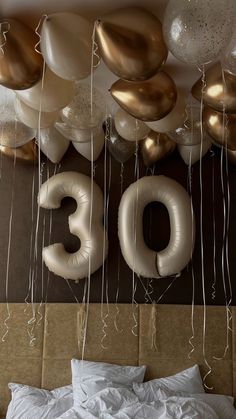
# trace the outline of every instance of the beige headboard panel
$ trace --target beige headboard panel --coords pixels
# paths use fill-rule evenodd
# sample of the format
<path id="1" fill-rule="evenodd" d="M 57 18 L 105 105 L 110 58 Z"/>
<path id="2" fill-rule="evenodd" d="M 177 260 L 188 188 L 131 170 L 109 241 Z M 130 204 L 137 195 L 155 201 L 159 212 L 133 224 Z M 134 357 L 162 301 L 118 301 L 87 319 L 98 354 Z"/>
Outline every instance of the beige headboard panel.
<path id="1" fill-rule="evenodd" d="M 202 353 L 202 335 L 203 313 L 202 307 L 195 307 L 194 322 L 195 335 L 194 344 L 195 349 L 190 360 L 187 356 L 191 349 L 189 341 L 192 334 L 191 327 L 191 306 L 157 305 L 155 311 L 150 304 L 136 307 L 124 304 L 117 307 L 112 304 L 103 306 L 103 319 L 108 312 L 106 319 L 107 327 L 102 323 L 101 304 L 90 304 L 85 359 L 133 365 L 143 364 L 148 365 L 146 379 L 173 374 L 196 363 L 200 365 L 202 375 L 207 371 Z M 10 304 L 11 317 L 7 323 L 9 331 L 4 342 L 0 342 L 0 417 L 4 418 L 10 395 L 7 386 L 8 382 L 15 382 L 24 383 L 38 387 L 51 388 L 71 383 L 70 363 L 71 357 L 81 357 L 81 351 L 78 347 L 78 337 L 81 333 L 78 313 L 81 306 L 76 304 L 56 304 L 36 305 L 37 322 L 31 323 L 32 315 L 31 307 L 24 304 Z M 212 371 L 207 380 L 207 384 L 214 387 L 214 392 L 223 394 L 236 395 L 236 361 L 235 334 L 229 336 L 229 349 L 224 359 L 214 360 L 223 356 L 226 343 L 226 313 L 224 307 L 207 307 L 207 325 L 205 342 L 207 359 L 212 367 Z M 7 316 L 6 305 L 0 303 L 0 337 L 7 331 L 3 323 Z M 236 308 L 233 308 L 233 330 L 236 319 Z M 35 337 L 34 345 L 29 343 Z"/>

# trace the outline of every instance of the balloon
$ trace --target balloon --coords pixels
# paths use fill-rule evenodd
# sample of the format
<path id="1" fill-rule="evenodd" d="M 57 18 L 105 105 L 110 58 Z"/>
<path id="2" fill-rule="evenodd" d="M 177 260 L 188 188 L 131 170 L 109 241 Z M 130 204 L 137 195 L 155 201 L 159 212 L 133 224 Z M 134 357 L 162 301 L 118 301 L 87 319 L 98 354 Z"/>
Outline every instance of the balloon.
<path id="1" fill-rule="evenodd" d="M 155 121 L 164 117 L 174 108 L 177 97 L 176 87 L 174 81 L 165 72 L 160 72 L 149 80 L 138 82 L 130 82 L 122 80 L 116 81 L 112 86 L 110 91 L 112 96 L 122 108 L 136 118 L 143 121 Z"/>
<path id="2" fill-rule="evenodd" d="M 203 111 L 203 116 L 204 126 L 206 131 L 212 138 L 216 144 L 221 145 L 227 148 L 232 150 L 236 150 L 236 114 L 228 114 L 224 116 L 221 112 L 218 112 L 210 108 L 205 107 Z"/>
<path id="3" fill-rule="evenodd" d="M 132 81 L 136 80 L 146 80 L 154 75 L 162 64 L 166 61 L 168 53 L 167 49 L 163 40 L 162 30 L 162 26 L 159 20 L 152 14 L 140 8 L 135 8 L 129 7 L 114 12 L 107 15 L 96 23 L 97 40 L 99 48 L 99 52 L 109 69 L 119 77 L 119 78 Z"/>
<path id="4" fill-rule="evenodd" d="M 13 160 L 16 156 L 16 160 L 19 160 L 23 162 L 30 163 L 37 163 L 38 159 L 38 156 L 37 147 L 34 140 L 31 140 L 31 141 L 24 145 L 13 149 L 5 146 L 0 145 L 0 152 L 8 157 L 13 158 Z"/>
<path id="5" fill-rule="evenodd" d="M 40 126 L 42 128 L 46 128 L 54 124 L 60 113 L 56 112 L 40 112 L 33 109 L 28 106 L 23 102 L 18 99 L 16 99 L 15 105 L 15 109 L 17 117 L 26 125 L 29 127 L 36 129 Z"/>
<path id="6" fill-rule="evenodd" d="M 232 164 L 236 164 L 236 151 L 235 151 L 228 149 L 227 150 L 227 155 L 229 160 Z"/>
<path id="7" fill-rule="evenodd" d="M 232 0 L 214 0 L 214 4 L 211 0 L 170 0 L 166 8 L 163 25 L 164 38 L 168 48 L 175 57 L 186 64 L 200 66 L 211 62 L 217 58 L 221 52 L 227 45 L 232 35 L 233 15 L 234 17 Z"/>
<path id="8" fill-rule="evenodd" d="M 236 76 L 236 32 L 234 29 L 234 32 L 230 42 L 227 47 L 223 52 L 223 54 L 221 58 L 221 62 L 222 66 L 225 71 L 230 73 L 235 76 Z M 234 23 L 234 28 L 235 26 L 235 21 Z"/>
<path id="9" fill-rule="evenodd" d="M 107 142 L 107 146 L 110 153 L 113 157 L 116 160 L 120 163 L 124 163 L 132 157 L 136 150 L 136 144 L 133 142 L 124 140 L 118 133 L 115 127 L 114 121 L 111 117 L 106 122 L 106 127 L 105 129 L 108 136 Z"/>
<path id="10" fill-rule="evenodd" d="M 0 145 L 13 148 L 19 147 L 27 143 L 35 137 L 36 131 L 30 128 L 21 122 L 17 120 L 15 111 L 14 106 L 15 95 L 13 94 L 9 96 L 8 95 L 8 99 L 5 104 L 1 103 L 0 106 Z M 0 94 L 2 94 L 2 89 L 1 87 Z"/>
<path id="11" fill-rule="evenodd" d="M 38 202 L 41 207 L 48 209 L 59 209 L 63 198 L 68 196 L 74 198 L 77 203 L 77 209 L 73 214 L 69 216 L 69 228 L 71 233 L 79 238 L 81 243 L 78 251 L 74 253 L 67 253 L 62 243 L 57 243 L 44 248 L 43 251 L 43 259 L 49 270 L 64 278 L 76 280 L 87 277 L 92 274 L 101 267 L 108 252 L 108 241 L 107 234 L 104 230 L 103 221 L 103 194 L 97 184 L 93 181 L 93 188 L 91 188 L 91 178 L 77 172 L 63 172 L 52 177 L 42 185 L 38 197 Z"/>
<path id="12" fill-rule="evenodd" d="M 44 80 L 39 82 L 30 89 L 23 90 L 16 92 L 17 95 L 20 100 L 30 107 L 36 110 L 40 110 L 44 112 L 53 112 L 62 109 L 72 100 L 75 93 L 75 83 L 61 78 L 54 73 L 47 67 L 45 73 Z"/>
<path id="13" fill-rule="evenodd" d="M 176 104 L 172 110 L 167 116 L 157 121 L 151 122 L 147 122 L 146 124 L 153 130 L 158 132 L 163 133 L 174 130 L 181 126 L 183 126 L 182 125 L 186 119 L 186 104 L 184 94 L 178 91 L 177 100 Z"/>
<path id="14" fill-rule="evenodd" d="M 5 32 L 6 42 L 2 48 L 2 53 L 0 59 L 0 84 L 8 88 L 17 90 L 20 89 L 26 89 L 32 87 L 41 78 L 43 65 L 43 61 L 41 55 L 35 51 L 35 46 L 38 42 L 38 38 L 34 31 L 28 27 L 16 20 L 11 19 L 7 19 L 7 21 L 0 21 L 0 39 L 4 38 L 4 34 Z"/>
<path id="15" fill-rule="evenodd" d="M 211 140 L 210 142 L 208 138 L 203 141 L 202 148 L 202 154 L 201 151 L 201 144 L 199 144 L 188 146 L 179 144 L 178 146 L 178 150 L 182 158 L 187 165 L 193 165 L 203 157 L 205 156 L 205 155 L 211 147 Z"/>
<path id="16" fill-rule="evenodd" d="M 101 128 L 99 133 L 95 136 L 93 138 L 93 147 L 91 147 L 92 143 L 92 141 L 80 143 L 76 142 L 72 142 L 76 150 L 84 157 L 90 161 L 94 161 L 98 159 L 98 158 L 101 153 L 104 146 L 104 132 L 102 128 Z M 92 157 L 92 149 L 93 151 L 93 160 Z"/>
<path id="17" fill-rule="evenodd" d="M 135 141 L 133 142 L 139 141 L 145 138 L 151 129 L 145 124 L 143 122 L 136 119 L 122 109 L 119 109 L 116 113 L 114 119 L 115 123 L 115 127 L 119 135 L 124 139 L 128 141 Z"/>
<path id="18" fill-rule="evenodd" d="M 80 143 L 89 142 L 91 139 L 91 135 L 96 136 L 101 132 L 101 128 L 100 125 L 96 127 L 88 129 L 84 129 L 74 128 L 62 122 L 55 122 L 55 127 L 64 137 L 73 142 L 76 142 Z"/>
<path id="19" fill-rule="evenodd" d="M 148 278 L 154 278 L 167 277 L 181 272 L 191 258 L 194 246 L 195 234 L 195 223 L 191 208 L 191 201 L 186 191 L 180 184 L 173 180 L 164 176 L 146 176 L 129 186 L 124 193 L 120 203 L 118 221 L 118 228 L 121 250 L 124 258 L 130 269 L 140 276 Z M 164 250 L 157 252 L 147 247 L 143 235 L 143 213 L 146 205 L 154 201 L 158 201 L 165 205 L 169 213 L 171 234 L 168 246 Z"/>
<path id="20" fill-rule="evenodd" d="M 169 137 L 178 144 L 186 145 L 192 146 L 201 143 L 201 112 L 199 107 L 195 106 L 186 106 L 186 119 L 183 125 L 176 130 L 168 133 Z M 204 132 L 205 139 L 207 136 L 206 132 Z"/>
<path id="21" fill-rule="evenodd" d="M 236 113 L 236 76 L 228 73 L 224 71 L 224 78 L 223 80 L 222 69 L 221 64 L 218 62 L 211 67 L 207 70 L 205 75 L 204 90 L 203 87 L 202 77 L 196 82 L 192 88 L 192 94 L 196 99 L 201 101 L 203 97 L 203 103 L 208 106 L 218 111 L 223 111 L 225 107 L 226 113 Z"/>
<path id="22" fill-rule="evenodd" d="M 70 13 L 56 13 L 48 16 L 43 23 L 41 33 L 41 41 L 40 45 L 43 56 L 49 68 L 61 78 L 71 80 L 78 80 L 87 77 L 91 72 L 92 37 L 93 29 L 93 25 L 86 19 L 76 14 Z"/>
<path id="23" fill-rule="evenodd" d="M 166 134 L 156 133 L 158 132 L 151 131 L 145 139 L 141 143 L 141 152 L 144 162 L 146 166 L 151 166 L 156 162 L 163 159 L 169 155 L 174 151 L 176 147 L 176 143 L 169 138 Z"/>
<path id="24" fill-rule="evenodd" d="M 102 124 L 106 114 L 106 104 L 103 96 L 101 92 L 97 89 L 93 87 L 92 98 L 92 108 L 91 105 L 91 86 L 87 84 L 76 83 L 76 92 L 73 101 L 66 107 L 61 111 L 61 117 L 63 121 L 72 127 L 82 129 L 88 129 L 92 127 L 96 127 Z"/>
<path id="25" fill-rule="evenodd" d="M 59 163 L 69 147 L 70 141 L 68 140 L 57 131 L 55 127 L 51 127 L 43 129 L 40 130 L 40 133 L 37 133 L 36 137 L 37 143 L 40 149 L 48 158 L 51 162 L 55 163 Z"/>

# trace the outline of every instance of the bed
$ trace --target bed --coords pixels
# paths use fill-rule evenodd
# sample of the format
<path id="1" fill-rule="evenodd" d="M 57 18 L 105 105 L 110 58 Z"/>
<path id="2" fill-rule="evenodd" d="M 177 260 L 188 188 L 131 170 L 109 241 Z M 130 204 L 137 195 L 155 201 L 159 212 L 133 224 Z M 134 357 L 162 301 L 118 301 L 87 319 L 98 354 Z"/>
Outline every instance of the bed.
<path id="1" fill-rule="evenodd" d="M 124 365 L 147 365 L 145 380 L 149 380 L 157 377 L 164 377 L 178 372 L 195 364 L 199 364 L 202 376 L 208 371 L 202 353 L 202 339 L 203 307 L 195 306 L 194 317 L 194 351 L 189 360 L 188 355 L 191 349 L 189 340 L 192 335 L 191 322 L 191 306 L 175 305 L 144 305 L 134 306 L 130 304 L 108 305 L 90 304 L 89 309 L 88 328 L 85 352 L 85 360 L 100 361 Z M 0 374 L 0 393 L 1 397 L 0 418 L 4 418 L 10 398 L 8 383 L 12 381 L 49 389 L 66 385 L 71 383 L 70 359 L 75 358 L 81 358 L 81 321 L 80 317 L 81 304 L 51 304 L 35 305 L 37 322 L 31 323 L 32 314 L 31 305 L 21 304 L 9 304 L 11 316 L 7 323 L 9 331 L 4 342 L 0 344 L 1 369 Z M 235 333 L 229 334 L 229 349 L 223 358 L 226 341 L 226 312 L 224 307 L 207 306 L 206 338 L 205 343 L 207 360 L 212 368 L 212 372 L 207 378 L 207 385 L 213 388 L 212 393 L 236 396 L 236 360 Z M 1 323 L 0 328 L 1 336 L 6 332 L 4 322 L 7 316 L 7 309 L 6 304 L 0 304 Z M 232 321 L 233 331 L 236 318 L 236 309 L 232 308 L 233 316 Z M 104 330 L 101 314 L 101 310 L 108 326 Z"/>

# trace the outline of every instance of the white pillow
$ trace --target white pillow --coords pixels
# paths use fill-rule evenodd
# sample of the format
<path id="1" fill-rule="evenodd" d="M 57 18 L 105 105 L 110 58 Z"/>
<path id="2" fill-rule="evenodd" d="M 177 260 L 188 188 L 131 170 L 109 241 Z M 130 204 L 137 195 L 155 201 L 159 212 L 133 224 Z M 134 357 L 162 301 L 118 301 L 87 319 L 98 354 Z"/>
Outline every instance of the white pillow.
<path id="1" fill-rule="evenodd" d="M 198 365 L 194 365 L 194 366 L 179 373 L 175 375 L 163 378 L 157 379 L 152 380 L 141 384 L 133 383 L 133 390 L 138 397 L 140 401 L 151 402 L 155 400 L 155 394 L 159 388 L 170 390 L 177 392 L 183 391 L 189 393 L 204 393 L 204 389 Z"/>
<path id="2" fill-rule="evenodd" d="M 20 384 L 10 383 L 9 387 L 12 393 L 12 399 L 8 407 L 6 419 L 31 419 L 35 418 L 40 419 L 54 419 L 68 410 L 73 406 L 73 395 L 72 386 L 61 387 L 51 391 L 36 388 Z"/>
<path id="3" fill-rule="evenodd" d="M 109 387 L 113 387 L 117 388 L 122 387 L 132 389 L 133 382 L 140 383 L 143 381 L 146 369 L 146 366 L 123 366 L 112 364 L 97 362 L 83 361 L 72 359 L 71 363 L 72 373 L 72 380 L 74 399 L 74 407 L 77 408 L 90 397 L 102 390 Z"/>

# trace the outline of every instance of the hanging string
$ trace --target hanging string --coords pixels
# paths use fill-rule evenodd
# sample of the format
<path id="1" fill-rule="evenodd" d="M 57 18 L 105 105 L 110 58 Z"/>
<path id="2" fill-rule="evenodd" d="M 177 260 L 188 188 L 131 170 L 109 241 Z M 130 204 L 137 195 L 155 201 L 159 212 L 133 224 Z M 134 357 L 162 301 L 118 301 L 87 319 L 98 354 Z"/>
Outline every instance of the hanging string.
<path id="1" fill-rule="evenodd" d="M 212 300 L 215 300 L 216 294 L 216 285 L 217 281 L 216 270 L 216 226 L 215 207 L 215 154 L 212 150 L 211 152 L 212 162 L 212 196 L 213 212 L 212 216 L 213 222 L 213 274 L 212 293 Z"/>
<path id="2" fill-rule="evenodd" d="M 0 51 L 2 56 L 4 56 L 4 48 L 7 42 L 7 36 L 6 36 L 10 29 L 10 23 L 8 21 L 4 21 L 0 23 Z"/>
<path id="3" fill-rule="evenodd" d="M 42 26 L 44 22 L 48 17 L 48 15 L 47 14 L 43 14 L 40 19 L 38 24 L 36 28 L 35 27 L 35 32 L 39 39 L 39 40 L 36 44 L 34 48 L 37 53 L 41 54 L 40 46 L 41 40 L 41 35 L 40 31 Z"/>

